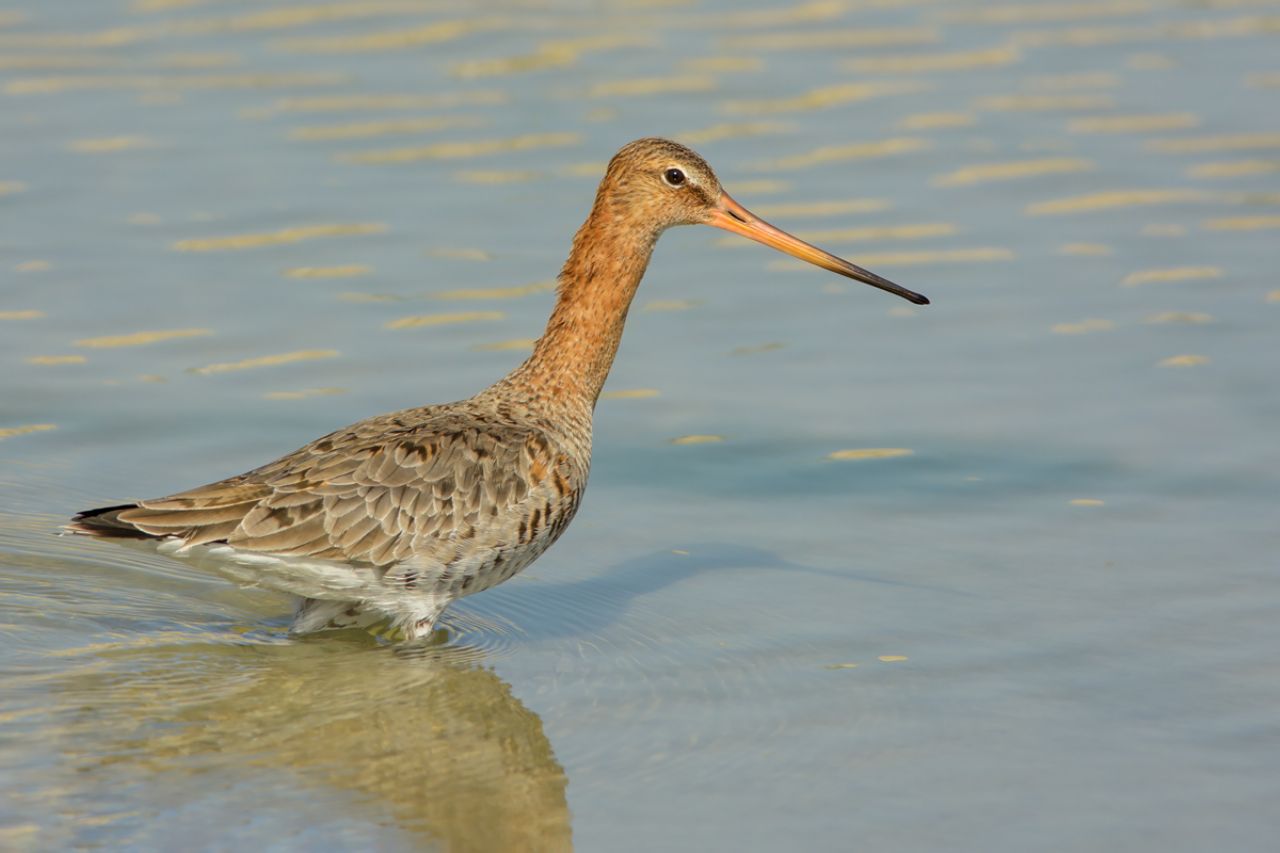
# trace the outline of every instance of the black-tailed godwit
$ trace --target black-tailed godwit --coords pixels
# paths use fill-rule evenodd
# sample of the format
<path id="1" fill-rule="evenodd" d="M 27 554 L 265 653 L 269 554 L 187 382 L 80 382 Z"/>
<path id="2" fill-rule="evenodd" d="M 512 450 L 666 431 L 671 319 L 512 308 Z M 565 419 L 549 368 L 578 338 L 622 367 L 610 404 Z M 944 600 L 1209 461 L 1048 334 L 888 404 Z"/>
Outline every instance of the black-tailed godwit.
<path id="1" fill-rule="evenodd" d="M 404 410 L 363 420 L 247 473 L 165 497 L 88 510 L 75 516 L 67 528 L 74 533 L 155 543 L 163 553 L 211 564 L 234 578 L 294 594 L 301 600 L 291 629 L 297 633 L 387 622 L 408 643 L 429 635 L 439 615 L 453 600 L 500 584 L 530 564 L 561 535 L 577 511 L 589 474 L 593 410 L 617 351 L 627 313 L 659 235 L 672 225 L 707 224 L 750 238 L 821 267 L 924 305 L 929 300 L 796 238 L 760 220 L 726 194 L 709 166 L 692 149 L 652 137 L 629 143 L 610 161 L 589 216 L 577 233 L 561 273 L 554 310 L 531 356 L 511 373 L 467 400 Z"/>

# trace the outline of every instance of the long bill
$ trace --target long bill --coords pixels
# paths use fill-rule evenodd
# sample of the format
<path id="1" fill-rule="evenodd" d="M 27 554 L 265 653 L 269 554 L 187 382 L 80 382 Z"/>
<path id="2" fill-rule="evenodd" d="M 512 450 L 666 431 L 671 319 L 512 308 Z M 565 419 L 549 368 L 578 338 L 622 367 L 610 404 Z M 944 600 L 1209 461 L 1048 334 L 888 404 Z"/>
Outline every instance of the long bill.
<path id="1" fill-rule="evenodd" d="M 722 191 L 719 201 L 709 212 L 706 224 L 743 236 L 820 267 L 894 294 L 916 304 L 925 305 L 930 303 L 928 298 L 898 285 L 871 272 L 801 240 L 773 226 L 757 217 Z"/>

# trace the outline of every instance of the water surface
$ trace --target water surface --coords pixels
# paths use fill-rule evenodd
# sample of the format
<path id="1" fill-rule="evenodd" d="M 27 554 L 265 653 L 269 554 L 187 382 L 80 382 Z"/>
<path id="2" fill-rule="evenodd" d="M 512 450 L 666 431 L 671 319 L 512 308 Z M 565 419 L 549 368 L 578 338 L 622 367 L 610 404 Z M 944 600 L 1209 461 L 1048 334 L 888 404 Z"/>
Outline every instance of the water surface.
<path id="1" fill-rule="evenodd" d="M 364 849 L 1269 850 L 1280 791 L 1280 626 L 1276 241 L 1280 224 L 1279 11 L 1271 2 L 969 3 L 493 2 L 250 3 L 232 0 L 10 2 L 0 9 L 0 566 L 2 647 L 0 847 Z M 520 578 L 450 610 L 437 646 L 404 655 L 363 634 L 288 639 L 289 601 L 133 549 L 52 535 L 74 510 L 177 490 L 242 471 L 371 413 L 467 396 L 520 362 L 550 309 L 552 280 L 612 151 L 638 135 L 676 136 L 699 148 L 737 199 L 767 218 L 933 298 L 923 309 L 700 228 L 669 232 L 655 255 L 599 412 L 591 494 L 565 539 Z"/>

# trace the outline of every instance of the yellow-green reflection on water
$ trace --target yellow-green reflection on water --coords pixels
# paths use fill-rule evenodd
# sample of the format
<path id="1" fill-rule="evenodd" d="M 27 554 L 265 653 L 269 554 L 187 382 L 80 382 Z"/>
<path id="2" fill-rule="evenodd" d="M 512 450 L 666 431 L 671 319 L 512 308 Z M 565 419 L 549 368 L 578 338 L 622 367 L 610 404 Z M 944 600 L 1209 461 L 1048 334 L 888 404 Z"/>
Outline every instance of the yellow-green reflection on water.
<path id="1" fill-rule="evenodd" d="M 52 685 L 52 696 L 77 712 L 64 735 L 71 744 L 66 757 L 85 775 L 109 767 L 116 775 L 158 774 L 181 787 L 192 783 L 212 760 L 289 771 L 303 790 L 320 785 L 352 793 L 355 801 L 389 813 L 397 826 L 452 851 L 570 850 L 571 836 L 564 770 L 556 759 L 539 719 L 513 695 L 510 687 L 464 648 L 425 649 L 407 657 L 371 647 L 367 642 L 302 643 L 285 646 L 230 646 L 191 642 L 192 637 L 154 635 L 145 645 L 131 642 L 66 650 L 68 672 Z M 109 733 L 94 731 L 105 717 L 113 720 Z"/>
<path id="2" fill-rule="evenodd" d="M 178 241 L 173 246 L 174 250 L 195 252 L 244 249 L 284 244 L 327 237 L 374 234 L 384 231 L 387 226 L 377 223 L 359 223 L 353 224 L 311 225 L 292 227 L 266 233 L 207 238 L 197 238 Z"/>
<path id="3" fill-rule="evenodd" d="M 56 429 L 56 425 L 52 424 L 33 424 L 13 427 L 0 427 L 0 440 L 7 439 L 32 433 L 41 432 Z"/>
<path id="4" fill-rule="evenodd" d="M 234 362 L 222 362 L 189 369 L 192 374 L 206 375 L 268 367 L 297 362 L 333 358 L 340 354 L 337 350 L 326 349 L 322 350 L 305 350 L 244 359 Z"/>

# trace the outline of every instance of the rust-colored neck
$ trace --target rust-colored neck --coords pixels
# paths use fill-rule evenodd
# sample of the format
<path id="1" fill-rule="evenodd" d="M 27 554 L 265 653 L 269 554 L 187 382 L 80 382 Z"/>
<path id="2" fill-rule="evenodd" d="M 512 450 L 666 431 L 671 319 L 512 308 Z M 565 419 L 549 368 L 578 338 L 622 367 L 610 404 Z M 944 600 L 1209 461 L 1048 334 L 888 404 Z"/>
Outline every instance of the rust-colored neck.
<path id="1" fill-rule="evenodd" d="M 641 220 L 638 210 L 602 187 L 589 217 L 574 237 L 571 253 L 560 274 L 555 307 L 531 357 L 507 378 L 511 382 L 525 387 L 539 397 L 561 403 L 579 403 L 593 408 L 614 360 L 623 331 L 627 313 L 662 228 Z"/>

